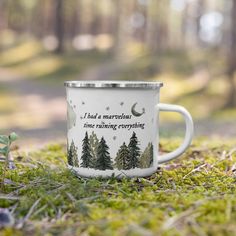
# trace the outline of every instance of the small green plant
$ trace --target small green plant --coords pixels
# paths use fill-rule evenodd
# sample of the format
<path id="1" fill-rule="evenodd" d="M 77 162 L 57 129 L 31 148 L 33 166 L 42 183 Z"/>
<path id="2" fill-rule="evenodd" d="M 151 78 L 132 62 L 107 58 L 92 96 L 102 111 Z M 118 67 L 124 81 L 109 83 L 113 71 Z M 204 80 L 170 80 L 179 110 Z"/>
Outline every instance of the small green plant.
<path id="1" fill-rule="evenodd" d="M 1 190 L 4 186 L 4 179 L 5 181 L 6 170 L 9 165 L 9 157 L 11 144 L 18 139 L 18 135 L 14 132 L 11 133 L 11 134 L 7 136 L 8 135 L 0 135 L 0 145 L 1 143 L 0 151 L 0 155 L 3 155 L 5 158 L 5 164 L 3 168 L 2 175 L 1 186 Z"/>

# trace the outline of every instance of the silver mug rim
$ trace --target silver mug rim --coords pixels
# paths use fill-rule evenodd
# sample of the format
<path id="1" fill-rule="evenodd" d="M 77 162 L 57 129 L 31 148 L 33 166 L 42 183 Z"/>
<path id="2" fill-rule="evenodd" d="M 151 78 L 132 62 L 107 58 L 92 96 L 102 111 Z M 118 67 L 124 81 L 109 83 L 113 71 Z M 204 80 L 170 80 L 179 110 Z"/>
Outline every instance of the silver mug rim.
<path id="1" fill-rule="evenodd" d="M 65 87 L 74 88 L 132 88 L 151 89 L 157 89 L 163 86 L 163 83 L 158 81 L 154 82 L 140 81 L 108 81 L 110 80 L 104 81 L 94 81 L 82 80 L 79 80 L 75 81 L 65 81 L 64 84 Z"/>

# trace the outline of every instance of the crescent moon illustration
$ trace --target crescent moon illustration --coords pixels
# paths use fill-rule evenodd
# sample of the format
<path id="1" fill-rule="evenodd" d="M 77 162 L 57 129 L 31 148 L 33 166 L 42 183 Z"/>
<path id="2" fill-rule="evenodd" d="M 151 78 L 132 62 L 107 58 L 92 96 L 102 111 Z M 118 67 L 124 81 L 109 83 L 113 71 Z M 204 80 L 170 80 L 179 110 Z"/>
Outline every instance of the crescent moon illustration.
<path id="1" fill-rule="evenodd" d="M 137 102 L 133 104 L 131 108 L 131 112 L 134 116 L 138 117 L 144 114 L 145 112 L 145 108 L 142 108 L 142 113 L 137 112 L 135 109 L 135 108 L 137 104 Z"/>

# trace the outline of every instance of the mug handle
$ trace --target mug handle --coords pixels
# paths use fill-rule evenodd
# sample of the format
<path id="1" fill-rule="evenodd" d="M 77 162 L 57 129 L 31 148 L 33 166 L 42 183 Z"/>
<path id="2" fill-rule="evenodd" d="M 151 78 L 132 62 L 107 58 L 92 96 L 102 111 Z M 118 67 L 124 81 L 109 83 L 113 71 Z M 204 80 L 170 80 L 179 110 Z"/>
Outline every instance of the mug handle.
<path id="1" fill-rule="evenodd" d="M 175 150 L 169 153 L 158 156 L 161 158 L 159 159 L 158 157 L 158 163 L 161 164 L 176 158 L 177 157 L 183 153 L 188 147 L 191 143 L 193 136 L 194 127 L 192 118 L 189 112 L 183 107 L 178 105 L 174 105 L 168 104 L 158 103 L 156 109 L 157 107 L 158 111 L 174 112 L 178 112 L 179 113 L 184 117 L 186 126 L 185 137 L 183 142 L 180 147 L 179 147 Z"/>

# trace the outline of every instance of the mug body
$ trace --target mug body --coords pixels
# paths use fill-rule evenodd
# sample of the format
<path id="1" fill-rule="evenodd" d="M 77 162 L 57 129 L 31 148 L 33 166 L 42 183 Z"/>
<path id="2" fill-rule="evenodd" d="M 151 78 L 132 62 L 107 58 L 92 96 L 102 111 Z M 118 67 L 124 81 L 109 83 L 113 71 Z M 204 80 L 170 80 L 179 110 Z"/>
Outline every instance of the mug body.
<path id="1" fill-rule="evenodd" d="M 68 108 L 67 117 L 68 126 L 67 141 L 68 147 L 67 154 L 69 167 L 80 176 L 89 177 L 106 177 L 113 176 L 120 177 L 124 176 L 131 177 L 139 177 L 148 176 L 156 171 L 158 163 L 157 159 L 158 151 L 159 136 L 158 127 L 158 113 L 156 106 L 159 101 L 159 92 L 162 84 L 158 82 L 92 81 L 67 81 L 65 84 L 67 92 L 67 104 Z"/>

